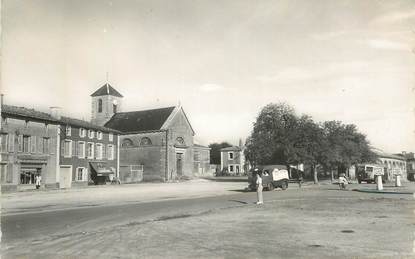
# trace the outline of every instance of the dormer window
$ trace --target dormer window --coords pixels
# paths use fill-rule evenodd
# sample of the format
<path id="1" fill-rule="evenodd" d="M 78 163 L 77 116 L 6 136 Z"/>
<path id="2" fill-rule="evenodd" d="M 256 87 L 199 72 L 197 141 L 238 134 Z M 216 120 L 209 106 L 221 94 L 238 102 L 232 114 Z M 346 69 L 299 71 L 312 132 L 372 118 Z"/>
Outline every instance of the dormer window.
<path id="1" fill-rule="evenodd" d="M 71 136 L 71 126 L 67 125 L 65 129 L 65 132 L 66 136 Z"/>
<path id="2" fill-rule="evenodd" d="M 102 111 L 102 99 L 98 99 L 98 113 L 101 113 Z"/>

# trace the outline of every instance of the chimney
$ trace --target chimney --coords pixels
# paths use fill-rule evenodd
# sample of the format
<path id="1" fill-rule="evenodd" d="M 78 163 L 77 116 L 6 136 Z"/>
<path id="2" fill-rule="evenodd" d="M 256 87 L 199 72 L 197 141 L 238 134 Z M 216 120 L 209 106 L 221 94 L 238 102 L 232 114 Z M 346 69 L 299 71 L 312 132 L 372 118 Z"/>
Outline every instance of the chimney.
<path id="1" fill-rule="evenodd" d="M 50 107 L 50 115 L 55 119 L 60 120 L 61 118 L 60 109 L 62 108 L 58 107 Z"/>

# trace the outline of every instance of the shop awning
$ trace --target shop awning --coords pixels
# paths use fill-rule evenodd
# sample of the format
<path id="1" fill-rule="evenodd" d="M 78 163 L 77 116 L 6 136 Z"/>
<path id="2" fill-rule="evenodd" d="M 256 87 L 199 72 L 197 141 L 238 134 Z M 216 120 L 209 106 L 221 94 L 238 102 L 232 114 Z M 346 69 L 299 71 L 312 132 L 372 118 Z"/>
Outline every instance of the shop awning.
<path id="1" fill-rule="evenodd" d="M 109 166 L 108 168 L 105 162 L 90 162 L 90 164 L 93 169 L 97 174 L 97 176 L 101 176 L 108 175 L 116 173 L 109 168 Z"/>

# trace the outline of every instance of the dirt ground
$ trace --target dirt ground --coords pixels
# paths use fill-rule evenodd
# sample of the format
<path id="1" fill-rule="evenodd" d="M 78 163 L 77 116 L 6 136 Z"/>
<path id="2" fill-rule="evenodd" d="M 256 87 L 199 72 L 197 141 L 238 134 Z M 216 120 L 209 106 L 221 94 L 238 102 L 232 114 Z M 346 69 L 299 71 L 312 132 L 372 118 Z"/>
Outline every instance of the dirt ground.
<path id="1" fill-rule="evenodd" d="M 180 213 L 143 221 L 139 219 L 116 227 L 100 228 L 92 232 L 80 232 L 48 237 L 44 239 L 18 242 L 7 248 L 3 258 L 415 258 L 414 242 L 415 238 L 415 207 L 413 196 L 372 194 L 361 193 L 350 191 L 343 192 L 330 189 L 319 188 L 307 190 L 275 191 L 266 195 L 264 205 L 256 205 L 252 203 L 252 196 L 241 195 L 239 200 L 235 200 L 236 207 L 204 210 L 192 214 Z"/>

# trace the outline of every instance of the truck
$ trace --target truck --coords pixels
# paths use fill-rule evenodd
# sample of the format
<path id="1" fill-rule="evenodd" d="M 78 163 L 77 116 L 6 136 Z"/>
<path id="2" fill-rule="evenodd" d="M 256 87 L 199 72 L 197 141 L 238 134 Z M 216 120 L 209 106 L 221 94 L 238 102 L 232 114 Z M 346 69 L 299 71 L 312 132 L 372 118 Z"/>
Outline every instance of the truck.
<path id="1" fill-rule="evenodd" d="M 257 172 L 262 172 L 262 184 L 265 190 L 271 191 L 277 188 L 282 188 L 280 189 L 285 190 L 288 188 L 289 176 L 287 168 L 285 165 L 265 165 L 263 166 L 259 166 L 255 168 L 259 171 L 255 171 L 253 170 L 249 172 L 248 177 L 248 188 L 251 190 L 256 191 L 256 176 Z"/>
<path id="2" fill-rule="evenodd" d="M 376 176 L 379 175 L 384 175 L 386 168 L 385 169 L 382 165 L 374 164 L 360 164 L 356 166 L 357 170 L 357 179 L 359 184 L 362 182 L 371 183 L 375 183 L 376 181 Z M 382 179 L 383 184 L 385 181 L 385 179 Z"/>

